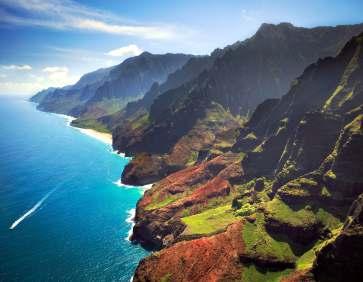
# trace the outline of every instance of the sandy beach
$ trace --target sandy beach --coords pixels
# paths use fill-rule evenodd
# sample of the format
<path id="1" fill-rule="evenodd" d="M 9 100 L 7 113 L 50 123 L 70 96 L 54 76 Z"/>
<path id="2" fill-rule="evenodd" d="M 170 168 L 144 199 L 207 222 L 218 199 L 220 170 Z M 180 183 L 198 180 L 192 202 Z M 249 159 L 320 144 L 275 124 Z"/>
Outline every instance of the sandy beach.
<path id="1" fill-rule="evenodd" d="M 105 133 L 99 132 L 95 130 L 91 129 L 87 129 L 74 127 L 81 131 L 83 133 L 101 141 L 107 144 L 112 145 L 112 135 L 108 133 Z"/>

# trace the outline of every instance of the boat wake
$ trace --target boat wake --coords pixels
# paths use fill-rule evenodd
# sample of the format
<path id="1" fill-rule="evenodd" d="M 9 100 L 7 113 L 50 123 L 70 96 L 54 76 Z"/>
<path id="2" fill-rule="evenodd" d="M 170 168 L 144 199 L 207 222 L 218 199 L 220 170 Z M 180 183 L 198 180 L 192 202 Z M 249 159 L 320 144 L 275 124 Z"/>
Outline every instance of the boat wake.
<path id="1" fill-rule="evenodd" d="M 13 229 L 25 219 L 36 211 L 44 202 L 57 188 L 57 187 L 53 189 L 44 196 L 30 209 L 15 221 L 14 220 L 13 224 L 8 228 L 12 230 Z"/>

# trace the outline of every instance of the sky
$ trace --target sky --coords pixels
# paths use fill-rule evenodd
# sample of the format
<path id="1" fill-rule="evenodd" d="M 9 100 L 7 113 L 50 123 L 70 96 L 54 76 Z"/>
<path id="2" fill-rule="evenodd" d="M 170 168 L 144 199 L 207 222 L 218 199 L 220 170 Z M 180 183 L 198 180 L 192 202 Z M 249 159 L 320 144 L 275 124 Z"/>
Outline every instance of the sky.
<path id="1" fill-rule="evenodd" d="M 311 27 L 316 26 L 363 23 L 363 0 L 307 0 L 303 1 L 285 0 L 174 0 L 117 0 L 0 0 L 0 95 L 29 95 L 51 86 L 59 87 L 75 83 L 83 74 L 101 68 L 118 64 L 128 57 L 138 55 L 145 50 L 154 53 L 170 53 L 208 54 L 214 50 L 247 38 L 253 35 L 262 23 L 271 23 L 290 22 L 296 26 Z"/>

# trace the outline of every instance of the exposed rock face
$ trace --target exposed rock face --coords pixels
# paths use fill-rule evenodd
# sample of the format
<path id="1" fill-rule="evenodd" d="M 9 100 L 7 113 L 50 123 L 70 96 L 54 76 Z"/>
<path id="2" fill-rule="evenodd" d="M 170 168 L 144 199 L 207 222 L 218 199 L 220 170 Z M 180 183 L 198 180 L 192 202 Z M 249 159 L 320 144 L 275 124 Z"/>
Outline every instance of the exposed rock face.
<path id="1" fill-rule="evenodd" d="M 155 176 L 153 180 L 159 180 L 177 169 L 181 169 L 207 158 L 220 154 L 232 147 L 237 135 L 237 131 L 240 125 L 237 119 L 223 109 L 220 105 L 216 104 L 203 103 L 185 107 L 185 113 L 176 120 L 166 117 L 160 125 L 151 124 L 136 130 L 125 131 L 120 129 L 115 131 L 114 136 L 114 143 L 123 144 L 123 151 L 129 154 L 146 151 L 155 155 L 150 159 L 161 160 L 149 165 Z M 127 166 L 123 175 L 123 181 L 128 184 L 132 178 L 133 183 L 139 185 L 146 182 L 150 179 L 142 165 L 144 162 L 140 161 L 145 154 L 141 153 Z"/>
<path id="2" fill-rule="evenodd" d="M 182 213 L 186 208 L 190 209 L 190 215 L 196 213 L 204 207 L 208 203 L 210 199 L 215 198 L 228 196 L 231 192 L 231 186 L 230 181 L 241 177 L 242 172 L 235 165 L 238 160 L 238 156 L 230 155 L 225 156 L 219 156 L 209 161 L 203 162 L 201 164 L 173 173 L 154 185 L 151 189 L 147 191 L 142 199 L 138 202 L 135 219 L 136 223 L 134 229 L 132 240 L 138 242 L 147 247 L 158 248 L 168 245 L 175 241 L 185 228 L 185 226 L 180 220 Z"/>
<path id="3" fill-rule="evenodd" d="M 187 282 L 198 281 L 229 281 L 240 280 L 242 273 L 242 266 L 239 262 L 239 256 L 243 253 L 244 247 L 242 239 L 242 223 L 240 222 L 232 225 L 223 233 L 208 237 L 178 243 L 169 248 L 163 250 L 141 261 L 134 275 L 133 281 L 183 281 Z"/>
<path id="4" fill-rule="evenodd" d="M 337 237 L 325 245 L 319 252 L 313 268 L 313 272 L 317 281 L 362 281 L 363 277 L 362 261 L 363 257 L 363 195 L 361 195 L 353 204 L 348 215 L 347 220 L 344 225 L 343 229 Z"/>
<path id="5" fill-rule="evenodd" d="M 131 185 L 144 185 L 156 182 L 161 178 L 166 176 L 172 172 L 177 170 L 179 167 L 171 167 L 166 164 L 165 160 L 162 156 L 152 155 L 144 153 L 136 156 L 125 168 L 122 173 L 122 180 L 124 184 Z"/>

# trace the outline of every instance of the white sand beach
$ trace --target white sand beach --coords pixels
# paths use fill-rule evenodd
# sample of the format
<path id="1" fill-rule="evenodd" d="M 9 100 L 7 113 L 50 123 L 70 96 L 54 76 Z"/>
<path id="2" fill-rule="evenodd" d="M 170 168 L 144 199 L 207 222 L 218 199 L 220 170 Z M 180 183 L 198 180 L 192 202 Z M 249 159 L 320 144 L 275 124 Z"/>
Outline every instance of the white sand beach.
<path id="1" fill-rule="evenodd" d="M 101 141 L 107 144 L 112 145 L 112 136 L 110 133 L 106 133 L 100 132 L 92 129 L 88 129 L 73 127 L 79 130 L 83 133 Z"/>

